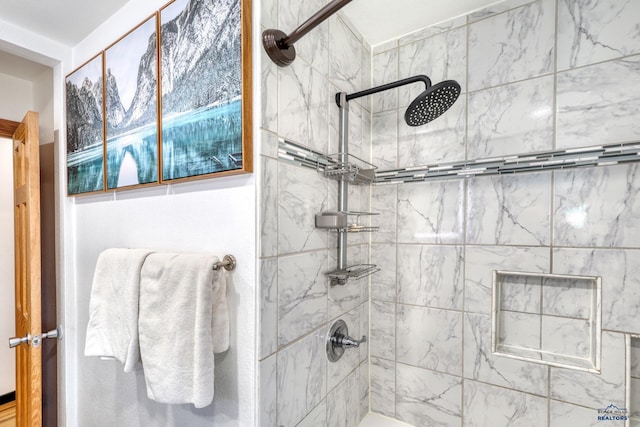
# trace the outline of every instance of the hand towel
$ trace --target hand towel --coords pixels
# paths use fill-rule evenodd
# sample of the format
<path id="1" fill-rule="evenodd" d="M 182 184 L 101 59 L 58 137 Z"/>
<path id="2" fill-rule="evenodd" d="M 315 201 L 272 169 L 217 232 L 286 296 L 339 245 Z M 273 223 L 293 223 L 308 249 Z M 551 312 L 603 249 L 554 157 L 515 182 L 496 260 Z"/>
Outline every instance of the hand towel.
<path id="1" fill-rule="evenodd" d="M 148 256 L 142 268 L 140 294 L 139 332 L 141 359 L 149 398 L 162 403 L 175 404 L 191 403 L 197 408 L 208 406 L 212 402 L 214 393 L 214 352 L 227 351 L 229 344 L 229 320 L 226 293 L 226 283 L 222 272 L 212 270 L 218 259 L 212 256 L 192 254 L 154 253 Z"/>
<path id="2" fill-rule="evenodd" d="M 89 356 L 98 356 L 104 358 L 115 358 L 124 365 L 124 372 L 131 372 L 134 368 L 139 359 L 138 330 L 138 313 L 140 274 L 144 261 L 151 251 L 144 249 L 111 248 L 104 251 L 99 255 L 96 266 L 92 285 L 89 308 L 89 320 L 87 329 L 84 355 Z"/>

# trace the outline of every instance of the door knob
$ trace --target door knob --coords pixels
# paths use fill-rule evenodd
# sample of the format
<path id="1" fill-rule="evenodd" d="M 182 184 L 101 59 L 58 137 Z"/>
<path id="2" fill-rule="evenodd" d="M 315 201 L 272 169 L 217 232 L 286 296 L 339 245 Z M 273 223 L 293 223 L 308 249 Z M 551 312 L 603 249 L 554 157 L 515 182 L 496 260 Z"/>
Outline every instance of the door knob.
<path id="1" fill-rule="evenodd" d="M 58 326 L 58 327 L 42 334 L 41 337 L 43 339 L 52 339 L 52 338 L 61 340 L 62 338 L 62 331 L 61 326 Z"/>
<path id="2" fill-rule="evenodd" d="M 31 340 L 31 336 L 28 332 L 25 337 L 20 338 L 18 337 L 14 337 L 9 339 L 9 346 L 10 348 L 14 348 L 22 344 L 29 344 Z"/>

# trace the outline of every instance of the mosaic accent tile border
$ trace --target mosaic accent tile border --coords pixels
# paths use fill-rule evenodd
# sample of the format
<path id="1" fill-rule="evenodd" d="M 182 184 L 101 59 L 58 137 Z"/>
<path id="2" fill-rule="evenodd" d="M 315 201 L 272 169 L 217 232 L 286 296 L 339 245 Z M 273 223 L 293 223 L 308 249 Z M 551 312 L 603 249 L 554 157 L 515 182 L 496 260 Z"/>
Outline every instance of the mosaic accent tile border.
<path id="1" fill-rule="evenodd" d="M 436 180 L 464 178 L 470 176 L 485 176 L 554 170 L 561 170 L 600 166 L 609 166 L 627 163 L 640 162 L 640 141 L 541 152 L 446 163 L 388 170 L 376 171 L 374 184 L 390 184 Z M 322 171 L 328 166 L 337 163 L 330 156 L 296 143 L 279 139 L 279 158 L 296 165 Z"/>

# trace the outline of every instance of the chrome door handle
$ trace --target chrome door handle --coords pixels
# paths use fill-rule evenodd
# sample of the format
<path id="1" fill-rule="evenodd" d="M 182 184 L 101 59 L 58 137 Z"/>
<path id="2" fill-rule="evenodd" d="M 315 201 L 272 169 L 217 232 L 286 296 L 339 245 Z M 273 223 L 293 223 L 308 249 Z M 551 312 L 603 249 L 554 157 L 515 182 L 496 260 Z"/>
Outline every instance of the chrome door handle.
<path id="1" fill-rule="evenodd" d="M 58 327 L 42 334 L 41 337 L 43 339 L 57 339 L 61 340 L 62 338 L 62 331 L 61 326 L 58 326 Z"/>
<path id="2" fill-rule="evenodd" d="M 31 340 L 31 336 L 28 332 L 25 337 L 20 338 L 18 337 L 14 337 L 9 339 L 9 346 L 10 348 L 14 348 L 22 344 L 29 344 Z"/>

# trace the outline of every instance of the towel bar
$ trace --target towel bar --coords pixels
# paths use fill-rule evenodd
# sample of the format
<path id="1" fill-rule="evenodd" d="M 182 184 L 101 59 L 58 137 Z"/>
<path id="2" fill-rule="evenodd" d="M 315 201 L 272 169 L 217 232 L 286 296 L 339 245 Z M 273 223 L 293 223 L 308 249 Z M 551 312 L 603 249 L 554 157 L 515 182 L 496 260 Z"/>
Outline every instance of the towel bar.
<path id="1" fill-rule="evenodd" d="M 224 267 L 226 271 L 231 271 L 235 269 L 236 265 L 236 260 L 234 256 L 228 254 L 223 257 L 223 261 L 218 262 L 213 266 L 213 270 L 218 270 L 222 267 Z"/>

